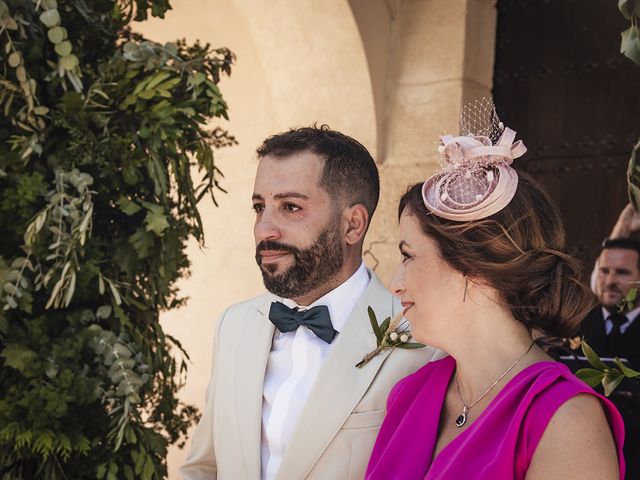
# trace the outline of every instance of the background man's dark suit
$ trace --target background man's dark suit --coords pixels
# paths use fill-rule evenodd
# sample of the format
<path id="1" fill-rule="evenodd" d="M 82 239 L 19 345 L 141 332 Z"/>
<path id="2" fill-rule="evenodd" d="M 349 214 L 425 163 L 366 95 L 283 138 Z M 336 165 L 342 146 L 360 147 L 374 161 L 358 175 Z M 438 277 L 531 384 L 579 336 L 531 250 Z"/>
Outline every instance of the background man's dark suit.
<path id="1" fill-rule="evenodd" d="M 621 357 L 629 359 L 629 366 L 640 371 L 640 318 L 636 318 L 621 336 L 615 348 L 609 348 L 602 309 L 600 304 L 590 312 L 581 324 L 579 333 L 600 357 Z M 610 397 L 611 401 L 616 405 L 623 417 L 625 425 L 625 438 L 624 453 L 627 469 L 626 479 L 640 479 L 640 388 L 638 382 L 633 380 L 625 380 Z"/>
<path id="2" fill-rule="evenodd" d="M 613 351 L 609 348 L 605 326 L 605 320 L 602 313 L 602 309 L 598 304 L 584 320 L 580 327 L 579 335 L 584 337 L 588 343 L 600 357 L 623 357 L 628 359 L 630 367 L 640 371 L 640 318 L 633 321 L 633 322 L 622 335 L 618 343 L 618 347 Z"/>

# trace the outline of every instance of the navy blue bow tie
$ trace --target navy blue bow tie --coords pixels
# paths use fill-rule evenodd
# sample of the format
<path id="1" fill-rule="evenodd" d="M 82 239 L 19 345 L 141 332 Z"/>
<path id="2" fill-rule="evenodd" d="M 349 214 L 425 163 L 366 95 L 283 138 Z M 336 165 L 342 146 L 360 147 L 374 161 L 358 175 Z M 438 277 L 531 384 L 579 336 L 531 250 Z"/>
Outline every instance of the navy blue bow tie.
<path id="1" fill-rule="evenodd" d="M 296 308 L 292 309 L 280 302 L 273 302 L 270 307 L 269 318 L 279 331 L 284 333 L 296 330 L 299 326 L 303 325 L 310 329 L 317 337 L 329 344 L 333 341 L 338 332 L 333 327 L 330 318 L 329 311 L 327 306 L 316 306 L 304 311 L 300 311 Z"/>

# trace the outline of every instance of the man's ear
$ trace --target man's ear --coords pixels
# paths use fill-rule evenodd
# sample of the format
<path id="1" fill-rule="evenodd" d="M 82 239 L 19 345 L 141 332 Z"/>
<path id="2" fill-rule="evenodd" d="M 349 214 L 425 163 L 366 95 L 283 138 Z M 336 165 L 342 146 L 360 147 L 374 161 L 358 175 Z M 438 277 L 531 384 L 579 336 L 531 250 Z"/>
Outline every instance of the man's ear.
<path id="1" fill-rule="evenodd" d="M 344 210 L 343 217 L 346 221 L 346 229 L 344 234 L 347 245 L 355 245 L 362 241 L 367 229 L 369 221 L 369 215 L 363 204 L 356 204 Z"/>

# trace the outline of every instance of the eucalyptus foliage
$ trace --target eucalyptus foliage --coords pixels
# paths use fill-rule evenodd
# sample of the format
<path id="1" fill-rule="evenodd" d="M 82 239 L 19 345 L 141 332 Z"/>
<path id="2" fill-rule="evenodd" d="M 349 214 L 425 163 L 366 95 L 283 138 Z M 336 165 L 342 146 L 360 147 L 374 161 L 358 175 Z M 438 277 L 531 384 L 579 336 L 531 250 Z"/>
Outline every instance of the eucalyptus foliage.
<path id="1" fill-rule="evenodd" d="M 640 66 L 640 28 L 638 24 L 640 17 L 640 0 L 618 0 L 618 9 L 626 19 L 630 21 L 630 27 L 621 33 L 621 41 L 620 52 L 636 64 Z M 640 211 L 640 167 L 637 160 L 637 153 L 640 148 L 640 141 L 637 142 L 632 151 L 628 167 L 627 175 L 629 200 L 636 211 Z"/>
<path id="2" fill-rule="evenodd" d="M 626 19 L 630 21 L 630 27 L 621 33 L 621 42 L 620 51 L 635 63 L 640 65 L 640 33 L 638 23 L 640 16 L 640 0 L 618 0 L 618 9 Z"/>
<path id="3" fill-rule="evenodd" d="M 163 45 L 145 39 L 130 30 L 130 22 L 163 15 L 170 7 L 168 0 L 0 0 L 0 288 L 0 478 L 149 479 L 166 477 L 166 454 L 169 444 L 183 444 L 187 429 L 197 418 L 196 408 L 179 402 L 176 395 L 184 380 L 186 355 L 179 343 L 161 330 L 158 313 L 184 304 L 174 283 L 189 272 L 185 244 L 191 236 L 203 242 L 203 230 L 196 204 L 205 196 L 213 198 L 221 175 L 214 161 L 214 149 L 236 142 L 226 131 L 209 123 L 213 117 L 227 118 L 227 106 L 218 88 L 221 74 L 229 74 L 235 56 L 228 50 L 180 41 Z"/>

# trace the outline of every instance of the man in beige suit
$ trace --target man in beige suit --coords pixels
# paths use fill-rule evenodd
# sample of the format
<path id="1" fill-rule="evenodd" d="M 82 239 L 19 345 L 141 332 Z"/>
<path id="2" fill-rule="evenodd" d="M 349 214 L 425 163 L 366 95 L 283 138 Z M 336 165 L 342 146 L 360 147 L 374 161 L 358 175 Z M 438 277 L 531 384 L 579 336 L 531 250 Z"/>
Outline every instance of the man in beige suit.
<path id="1" fill-rule="evenodd" d="M 436 353 L 433 348 L 384 350 L 360 369 L 355 365 L 378 345 L 366 311 L 370 306 L 380 321 L 401 311 L 401 306 L 362 263 L 363 239 L 379 197 L 379 179 L 375 163 L 365 148 L 353 139 L 322 126 L 293 130 L 268 138 L 258 150 L 259 163 L 254 188 L 256 258 L 268 293 L 228 308 L 221 316 L 214 342 L 212 376 L 207 392 L 205 410 L 192 439 L 188 460 L 181 470 L 184 480 L 214 479 L 231 480 L 363 479 L 368 459 L 385 413 L 387 395 L 395 383 L 432 359 Z"/>

